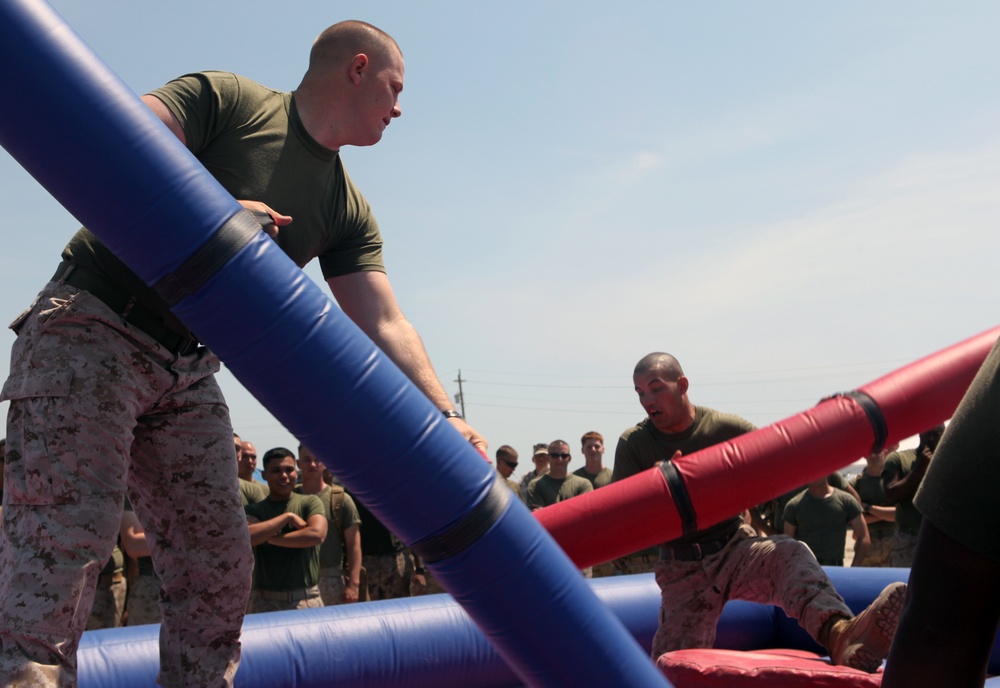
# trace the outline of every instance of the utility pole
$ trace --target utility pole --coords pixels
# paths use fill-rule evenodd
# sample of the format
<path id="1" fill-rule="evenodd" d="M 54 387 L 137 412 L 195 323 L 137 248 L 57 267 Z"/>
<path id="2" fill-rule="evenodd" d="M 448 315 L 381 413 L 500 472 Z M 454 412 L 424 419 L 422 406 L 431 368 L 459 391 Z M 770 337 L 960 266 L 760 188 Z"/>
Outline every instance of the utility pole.
<path id="1" fill-rule="evenodd" d="M 464 401 L 464 396 L 462 384 L 463 380 L 460 369 L 459 369 L 458 373 L 458 377 L 456 381 L 459 386 L 459 392 L 455 396 L 455 401 L 460 407 L 461 413 L 464 419 L 466 416 Z"/>

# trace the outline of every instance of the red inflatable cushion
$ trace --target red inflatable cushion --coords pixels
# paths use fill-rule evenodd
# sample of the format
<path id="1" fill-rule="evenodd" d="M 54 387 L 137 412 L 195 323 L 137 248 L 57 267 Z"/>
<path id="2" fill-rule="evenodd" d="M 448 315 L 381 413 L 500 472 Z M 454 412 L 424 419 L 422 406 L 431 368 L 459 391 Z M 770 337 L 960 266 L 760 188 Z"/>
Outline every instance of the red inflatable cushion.
<path id="1" fill-rule="evenodd" d="M 667 653 L 658 658 L 657 665 L 676 688 L 707 688 L 711 687 L 730 688 L 782 688 L 801 687 L 824 688 L 867 688 L 881 686 L 882 673 L 871 674 L 852 668 L 830 664 L 829 660 L 811 652 L 789 649 L 762 650 L 749 652 L 717 649 L 687 649 Z"/>

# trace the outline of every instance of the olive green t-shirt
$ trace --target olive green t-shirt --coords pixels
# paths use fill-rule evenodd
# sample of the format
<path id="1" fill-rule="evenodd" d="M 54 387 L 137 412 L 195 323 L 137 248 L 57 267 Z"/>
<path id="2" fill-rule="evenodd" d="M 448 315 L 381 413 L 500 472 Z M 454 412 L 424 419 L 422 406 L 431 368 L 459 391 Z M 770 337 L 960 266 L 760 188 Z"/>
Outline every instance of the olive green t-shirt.
<path id="1" fill-rule="evenodd" d="M 658 462 L 671 459 L 677 450 L 685 456 L 755 430 L 753 424 L 735 415 L 721 413 L 712 409 L 695 406 L 695 419 L 691 426 L 681 433 L 667 434 L 660 431 L 647 418 L 634 427 L 624 432 L 620 438 L 616 449 L 613 481 L 619 481 L 654 467 Z M 735 531 L 742 522 L 742 516 L 738 514 L 715 525 L 681 537 L 664 544 L 668 546 L 677 546 L 718 540 Z"/>
<path id="2" fill-rule="evenodd" d="M 322 502 L 329 524 L 327 536 L 320 549 L 320 568 L 342 568 L 345 555 L 343 533 L 352 526 L 356 525 L 360 527 L 361 523 L 359 512 L 351 496 L 347 494 L 343 487 L 326 485 L 320 492 L 315 494 Z M 301 487 L 297 487 L 295 492 L 301 494 Z"/>
<path id="3" fill-rule="evenodd" d="M 263 590 L 276 591 L 298 590 L 318 585 L 320 565 L 320 545 L 303 548 L 282 547 L 265 543 L 256 547 L 255 587 Z M 294 513 L 306 521 L 313 515 L 326 515 L 322 502 L 314 495 L 301 495 L 293 493 L 287 502 L 275 501 L 269 498 L 245 507 L 246 514 L 264 522 L 287 512 Z M 289 526 L 283 533 L 292 531 Z"/>
<path id="4" fill-rule="evenodd" d="M 505 483 L 510 490 L 516 495 L 518 499 L 523 499 L 521 493 L 521 487 L 519 483 L 515 481 L 507 479 L 504 479 Z"/>
<path id="5" fill-rule="evenodd" d="M 381 236 L 368 204 L 346 174 L 338 152 L 324 148 L 307 133 L 299 117 L 292 93 L 276 91 L 234 74 L 222 72 L 205 72 L 183 76 L 152 92 L 176 116 L 184 132 L 187 147 L 235 199 L 261 201 L 279 213 L 292 216 L 292 223 L 281 228 L 275 241 L 300 268 L 317 256 L 325 278 L 369 270 L 384 271 Z M 85 228 L 80 229 L 64 250 L 63 258 L 98 270 L 138 297 L 143 304 L 171 319 L 164 302 Z"/>
<path id="6" fill-rule="evenodd" d="M 239 489 L 241 496 L 243 506 L 257 503 L 266 499 L 269 493 L 269 489 L 267 485 L 253 481 L 249 481 L 239 478 Z"/>
<path id="7" fill-rule="evenodd" d="M 829 495 L 823 498 L 815 497 L 806 490 L 792 498 L 786 506 L 783 521 L 796 527 L 795 538 L 807 544 L 813 552 L 820 564 L 826 565 L 843 566 L 847 531 L 849 523 L 862 513 L 861 506 L 853 496 L 842 490 L 834 488 Z"/>
<path id="8" fill-rule="evenodd" d="M 852 480 L 851 484 L 857 492 L 863 503 L 878 506 L 891 506 L 886 497 L 884 489 L 884 484 L 880 476 L 873 476 L 863 472 Z M 868 522 L 868 528 L 872 537 L 885 536 L 892 533 L 895 528 L 894 522 L 882 520 Z"/>
<path id="9" fill-rule="evenodd" d="M 545 474 L 530 483 L 527 490 L 527 504 L 530 509 L 536 509 L 548 506 L 584 493 L 593 491 L 593 485 L 587 480 L 571 474 L 562 479 L 553 478 L 550 474 Z"/>
<path id="10" fill-rule="evenodd" d="M 610 484 L 612 476 L 610 469 L 605 467 L 600 472 L 595 475 L 588 472 L 585 466 L 575 470 L 573 474 L 589 481 L 595 490 Z"/>
<path id="11" fill-rule="evenodd" d="M 890 453 L 885 462 L 882 475 L 884 483 L 888 484 L 909 474 L 914 468 L 917 462 L 916 450 L 911 449 Z M 922 516 L 913 504 L 912 498 L 901 501 L 896 504 L 895 521 L 896 527 L 899 531 L 914 535 L 918 535 L 922 521 Z"/>
<path id="12" fill-rule="evenodd" d="M 792 498 L 806 491 L 806 485 L 789 491 L 775 498 L 754 507 L 765 524 L 769 526 L 778 534 L 784 534 L 784 516 L 785 508 Z M 847 491 L 848 482 L 841 473 L 836 472 L 829 475 L 827 481 L 830 486 L 842 490 Z"/>

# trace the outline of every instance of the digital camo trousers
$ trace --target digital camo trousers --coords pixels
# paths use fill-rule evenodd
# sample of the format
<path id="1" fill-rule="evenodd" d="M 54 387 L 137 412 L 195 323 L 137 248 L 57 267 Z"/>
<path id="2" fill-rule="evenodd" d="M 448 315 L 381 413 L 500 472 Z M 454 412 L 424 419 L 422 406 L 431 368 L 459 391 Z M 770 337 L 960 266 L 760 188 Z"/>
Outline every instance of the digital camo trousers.
<path id="1" fill-rule="evenodd" d="M 785 536 L 757 537 L 749 526 L 742 526 L 721 551 L 697 561 L 659 561 L 655 570 L 656 580 L 661 590 L 661 605 L 658 628 L 654 637 L 651 653 L 654 659 L 666 652 L 680 649 L 712 647 L 724 604 L 731 599 L 778 605 L 816 640 L 826 620 L 835 615 L 854 616 L 810 551 L 803 543 Z"/>
<path id="2" fill-rule="evenodd" d="M 908 568 L 912 566 L 916 545 L 918 540 L 918 536 L 914 534 L 897 530 L 894 534 L 890 544 L 889 563 L 889 567 L 895 567 Z"/>
<path id="3" fill-rule="evenodd" d="M 163 625 L 160 638 L 161 686 L 230 686 L 240 658 L 239 637 L 250 585 L 252 554 L 236 481 L 237 473 L 228 410 L 213 375 L 219 362 L 206 348 L 181 358 L 126 324 L 95 297 L 65 285 L 49 283 L 29 312 L 13 325 L 19 335 L 13 347 L 9 377 L 1 398 L 10 401 L 2 531 L 0 535 L 0 685 L 75 686 L 76 650 L 90 611 L 97 577 L 112 550 L 119 531 L 126 485 L 135 511 L 146 532 L 163 589 Z"/>
<path id="4" fill-rule="evenodd" d="M 393 555 L 363 555 L 362 564 L 367 572 L 370 600 L 392 599 L 409 597 L 409 583 L 406 573 L 407 567 L 406 556 L 403 551 Z"/>
<path id="5" fill-rule="evenodd" d="M 324 606 L 333 606 L 343 604 L 344 602 L 343 598 L 345 590 L 344 579 L 344 570 L 340 567 L 326 567 L 320 569 L 318 584 L 320 590 L 322 602 Z"/>
<path id="6" fill-rule="evenodd" d="M 871 537 L 871 546 L 868 554 L 863 561 L 857 562 L 853 565 L 867 567 L 890 567 L 890 557 L 893 538 L 891 534 L 886 537 Z"/>

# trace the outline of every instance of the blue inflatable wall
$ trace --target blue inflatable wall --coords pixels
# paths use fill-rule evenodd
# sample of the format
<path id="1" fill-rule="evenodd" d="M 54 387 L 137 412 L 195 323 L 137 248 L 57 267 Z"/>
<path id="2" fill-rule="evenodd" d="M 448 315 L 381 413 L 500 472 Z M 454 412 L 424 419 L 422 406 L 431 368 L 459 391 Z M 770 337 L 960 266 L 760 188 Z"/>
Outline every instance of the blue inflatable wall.
<path id="1" fill-rule="evenodd" d="M 319 687 L 356 688 L 504 688 L 523 685 L 453 599 L 446 594 L 312 610 L 248 616 L 244 631 L 244 660 L 236 680 L 238 688 Z M 130 688 L 151 684 L 157 669 L 157 626 L 86 632 L 79 654 L 81 688 Z M 719 624 L 715 647 L 736 650 L 756 650 L 783 647 L 824 653 L 806 632 L 774 606 L 744 602 L 728 603 Z M 614 612 L 639 645 L 648 649 L 657 626 L 660 592 L 651 574 L 597 579 L 590 583 L 601 601 Z M 853 611 L 861 611 L 890 583 L 907 578 L 906 569 L 847 569 L 828 566 L 826 571 Z M 990 664 L 993 673 L 1000 671 L 1000 647 L 995 646 Z M 598 685 L 584 681 L 567 685 Z"/>

